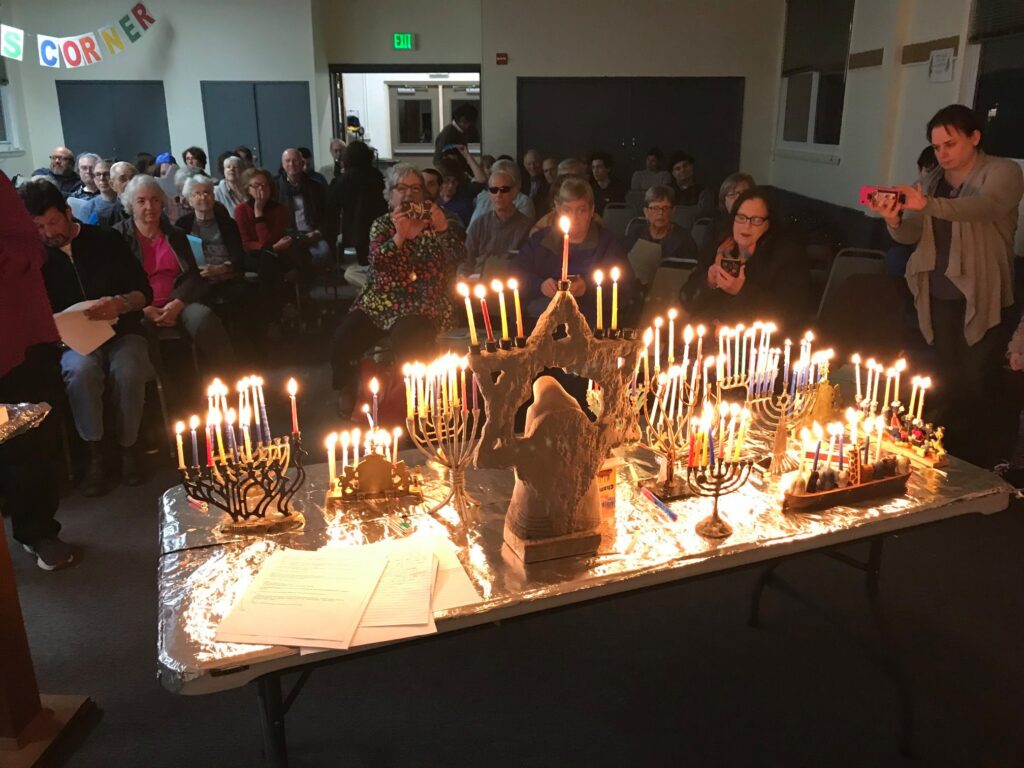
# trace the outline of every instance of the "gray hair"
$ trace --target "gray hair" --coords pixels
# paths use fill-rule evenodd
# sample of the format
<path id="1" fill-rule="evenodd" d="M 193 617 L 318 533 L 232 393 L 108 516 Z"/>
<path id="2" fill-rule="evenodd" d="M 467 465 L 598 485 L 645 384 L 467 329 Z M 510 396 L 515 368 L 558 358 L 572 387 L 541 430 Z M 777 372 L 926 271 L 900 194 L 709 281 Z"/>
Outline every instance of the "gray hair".
<path id="1" fill-rule="evenodd" d="M 60 186 L 54 177 L 48 174 L 37 174 L 28 179 L 27 183 L 33 183 L 39 181 L 45 181 L 60 189 Z"/>
<path id="2" fill-rule="evenodd" d="M 556 176 L 574 176 L 582 178 L 587 178 L 588 168 L 584 162 L 576 158 L 566 158 L 559 162 L 557 168 Z"/>
<path id="3" fill-rule="evenodd" d="M 415 175 L 419 178 L 421 185 L 425 185 L 422 171 L 411 163 L 401 162 L 393 166 L 388 173 L 386 193 L 389 195 L 403 178 L 409 175 Z"/>
<path id="4" fill-rule="evenodd" d="M 191 178 L 199 176 L 207 177 L 207 173 L 204 169 L 191 166 L 185 166 L 177 170 L 174 177 L 176 187 L 179 193 L 182 194 L 186 182 Z"/>
<path id="5" fill-rule="evenodd" d="M 490 175 L 499 174 L 499 173 L 507 176 L 513 180 L 515 186 L 519 187 L 521 182 L 519 170 L 517 165 L 514 161 L 506 160 L 497 160 L 492 165 L 490 171 Z"/>
<path id="6" fill-rule="evenodd" d="M 230 165 L 237 165 L 241 168 L 244 168 L 244 162 L 239 156 L 235 155 L 230 155 L 224 159 L 223 163 L 223 167 L 227 167 Z"/>
<path id="7" fill-rule="evenodd" d="M 76 168 L 80 168 L 83 160 L 89 159 L 93 160 L 93 164 L 101 160 L 100 156 L 94 153 L 86 152 L 79 155 L 76 162 Z"/>
<path id="8" fill-rule="evenodd" d="M 207 187 L 212 193 L 216 182 L 208 176 L 200 174 L 196 174 L 185 179 L 182 189 L 182 196 L 189 200 L 197 187 Z"/>
<path id="9" fill-rule="evenodd" d="M 139 193 L 144 190 L 155 190 L 158 194 L 165 208 L 168 202 L 166 193 L 155 178 L 146 174 L 140 174 L 133 177 L 128 183 L 120 198 L 123 207 L 127 214 L 131 214 L 133 210 L 133 205 L 136 198 Z"/>
<path id="10" fill-rule="evenodd" d="M 724 209 L 726 196 L 732 193 L 739 184 L 745 183 L 751 188 L 755 187 L 756 183 L 753 177 L 749 174 L 739 172 L 735 172 L 724 179 L 720 187 L 718 199 L 719 206 Z"/>
<path id="11" fill-rule="evenodd" d="M 111 164 L 110 171 L 112 176 L 120 173 L 122 166 L 128 168 L 133 176 L 137 174 L 138 170 L 133 163 L 125 161 L 119 161 Z"/>
<path id="12" fill-rule="evenodd" d="M 674 193 L 671 187 L 664 185 L 654 185 L 646 191 L 644 199 L 645 205 L 664 200 L 672 204 L 674 203 Z"/>
<path id="13" fill-rule="evenodd" d="M 555 202 L 558 204 L 578 200 L 584 200 L 592 206 L 594 205 L 594 194 L 591 185 L 586 180 L 573 176 L 565 178 L 560 188 Z"/>

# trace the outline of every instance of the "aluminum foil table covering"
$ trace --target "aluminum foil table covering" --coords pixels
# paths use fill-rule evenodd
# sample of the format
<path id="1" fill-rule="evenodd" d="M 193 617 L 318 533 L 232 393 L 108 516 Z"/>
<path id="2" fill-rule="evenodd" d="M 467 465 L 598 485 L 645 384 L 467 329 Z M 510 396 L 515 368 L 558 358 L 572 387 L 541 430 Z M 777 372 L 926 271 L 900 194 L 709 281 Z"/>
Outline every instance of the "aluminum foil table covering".
<path id="1" fill-rule="evenodd" d="M 32 428 L 37 427 L 49 413 L 52 407 L 47 403 L 36 403 L 0 404 L 7 409 L 8 420 L 0 425 L 0 444 L 19 435 Z"/>
<path id="2" fill-rule="evenodd" d="M 616 513 L 604 520 L 601 550 L 595 556 L 556 560 L 525 566 L 502 543 L 504 515 L 513 485 L 512 471 L 472 470 L 468 473 L 469 490 L 482 504 L 472 520 L 459 521 L 449 506 L 427 515 L 432 500 L 402 516 L 396 508 L 364 507 L 340 512 L 324 509 L 326 465 L 313 466 L 295 501 L 307 520 L 302 530 L 263 537 L 224 536 L 215 532 L 220 511 L 205 512 L 190 504 L 181 486 L 166 491 L 160 502 L 160 528 L 158 660 L 160 680 L 171 692 L 196 693 L 241 686 L 254 676 L 224 674 L 230 668 L 276 660 L 275 668 L 302 663 L 297 649 L 220 643 L 213 640 L 218 622 L 241 595 L 266 557 L 279 546 L 303 549 L 356 545 L 427 529 L 445 532 L 460 549 L 460 558 L 481 597 L 481 603 L 436 614 L 438 631 L 469 625 L 754 562 L 797 551 L 805 551 L 970 512 L 995 512 L 1007 506 L 1010 488 L 993 474 L 953 458 L 943 470 L 916 470 L 905 495 L 855 507 L 837 507 L 814 514 L 782 512 L 777 486 L 752 482 L 720 500 L 720 510 L 734 528 L 733 536 L 721 541 L 706 540 L 694 532 L 696 522 L 710 513 L 712 499 L 692 498 L 671 503 L 679 519 L 674 523 L 637 491 L 629 467 L 619 470 Z M 629 461 L 640 478 L 654 473 L 653 455 L 637 449 L 629 453 Z M 445 497 L 436 468 L 425 467 L 426 495 L 434 500 Z"/>

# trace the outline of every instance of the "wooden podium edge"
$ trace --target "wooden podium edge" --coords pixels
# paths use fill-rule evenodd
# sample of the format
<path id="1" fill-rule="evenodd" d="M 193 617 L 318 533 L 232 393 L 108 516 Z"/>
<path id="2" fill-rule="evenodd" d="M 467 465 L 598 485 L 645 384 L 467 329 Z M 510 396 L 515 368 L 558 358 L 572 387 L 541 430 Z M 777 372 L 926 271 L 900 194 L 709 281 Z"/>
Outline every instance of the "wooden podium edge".
<path id="1" fill-rule="evenodd" d="M 26 768 L 54 764 L 66 750 L 73 749 L 87 734 L 100 717 L 101 711 L 89 697 L 80 695 L 40 694 L 42 709 L 16 739 L 0 739 L 0 768 Z"/>

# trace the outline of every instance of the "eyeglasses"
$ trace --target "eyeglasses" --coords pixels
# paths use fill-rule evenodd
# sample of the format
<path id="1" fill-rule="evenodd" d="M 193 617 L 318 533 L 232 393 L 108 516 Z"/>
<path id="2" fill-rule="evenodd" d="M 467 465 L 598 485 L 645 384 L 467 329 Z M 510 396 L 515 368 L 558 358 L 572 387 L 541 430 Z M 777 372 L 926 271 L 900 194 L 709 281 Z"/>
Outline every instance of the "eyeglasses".
<path id="1" fill-rule="evenodd" d="M 492 186 L 488 187 L 488 191 L 492 194 L 502 194 L 509 193 L 513 187 L 510 186 Z"/>
<path id="2" fill-rule="evenodd" d="M 51 155 L 49 160 L 54 161 L 71 162 L 73 158 L 71 156 Z"/>
<path id="3" fill-rule="evenodd" d="M 398 192 L 403 194 L 407 192 L 412 193 L 422 192 L 423 188 L 421 185 L 409 185 L 399 184 L 394 187 L 394 190 Z"/>
<path id="4" fill-rule="evenodd" d="M 755 216 L 749 216 L 738 213 L 733 217 L 737 223 L 743 224 L 748 222 L 754 226 L 761 226 L 767 222 L 769 217 Z"/>
<path id="5" fill-rule="evenodd" d="M 94 171 L 93 176 L 96 178 L 110 178 L 111 174 L 108 172 L 98 172 Z"/>
<path id="6" fill-rule="evenodd" d="M 672 206 L 662 205 L 647 205 L 645 208 L 653 213 L 668 213 L 672 210 Z"/>

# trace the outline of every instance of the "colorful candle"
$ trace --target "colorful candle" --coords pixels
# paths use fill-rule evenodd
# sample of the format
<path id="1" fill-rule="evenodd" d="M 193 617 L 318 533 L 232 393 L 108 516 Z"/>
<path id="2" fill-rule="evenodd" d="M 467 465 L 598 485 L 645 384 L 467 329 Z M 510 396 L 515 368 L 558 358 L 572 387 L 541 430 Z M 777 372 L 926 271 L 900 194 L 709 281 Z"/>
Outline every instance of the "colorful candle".
<path id="1" fill-rule="evenodd" d="M 596 270 L 593 275 L 596 287 L 596 330 L 603 330 L 603 303 L 602 292 L 603 272 L 600 270 Z"/>
<path id="2" fill-rule="evenodd" d="M 348 465 L 348 455 L 350 440 L 350 435 L 347 431 L 340 434 L 340 441 L 342 448 L 342 473 L 345 469 Z"/>
<path id="3" fill-rule="evenodd" d="M 299 427 L 297 415 L 297 403 L 296 399 L 297 389 L 297 383 L 294 378 L 290 378 L 287 383 L 287 390 L 290 399 L 292 426 L 292 434 L 299 434 Z"/>
<path id="4" fill-rule="evenodd" d="M 336 446 L 338 439 L 338 435 L 336 432 L 328 435 L 326 439 L 326 444 L 328 464 L 329 484 L 333 487 L 336 481 Z"/>
<path id="5" fill-rule="evenodd" d="M 263 389 L 263 379 L 257 376 L 256 381 L 257 392 L 264 439 L 267 444 L 271 444 L 271 434 Z"/>
<path id="6" fill-rule="evenodd" d="M 523 323 L 520 299 L 518 288 L 518 281 L 511 277 L 507 282 L 507 288 L 513 292 L 514 311 L 516 319 L 517 337 L 524 337 Z"/>
<path id="7" fill-rule="evenodd" d="M 733 461 L 739 461 L 744 440 L 750 420 L 750 411 L 744 408 L 741 413 L 739 430 L 735 444 L 733 456 Z"/>
<path id="8" fill-rule="evenodd" d="M 250 430 L 251 410 L 250 405 L 245 405 L 241 410 L 239 416 L 242 432 L 246 460 L 252 460 L 252 451 Z"/>
<path id="9" fill-rule="evenodd" d="M 466 283 L 460 282 L 457 286 L 458 293 L 464 298 L 470 335 L 470 344 L 475 347 L 479 345 L 477 334 L 475 326 L 475 321 L 473 313 L 469 287 Z M 517 308 L 518 306 L 518 298 L 517 300 Z"/>
<path id="10" fill-rule="evenodd" d="M 504 285 L 498 278 L 491 281 L 491 288 L 498 296 L 500 317 L 502 333 L 502 339 L 505 340 L 509 339 L 508 324 L 507 314 L 504 293 Z"/>
<path id="11" fill-rule="evenodd" d="M 178 463 L 178 468 L 181 470 L 185 469 L 184 459 L 183 442 L 182 435 L 185 429 L 185 425 L 183 421 L 178 421 L 175 426 L 176 444 Z"/>
<path id="12" fill-rule="evenodd" d="M 559 220 L 559 226 L 563 234 L 563 244 L 562 265 L 561 278 L 562 282 L 568 282 L 569 244 L 569 234 L 571 222 L 568 216 L 562 215 Z"/>
<path id="13" fill-rule="evenodd" d="M 412 367 L 409 363 L 405 363 L 402 368 L 405 390 L 407 406 L 407 420 L 413 418 L 414 414 L 414 397 L 411 378 L 412 374 Z"/>
<path id="14" fill-rule="evenodd" d="M 493 330 L 486 302 L 486 287 L 479 283 L 474 289 L 474 294 L 479 300 L 485 327 L 487 341 L 493 343 L 495 339 L 493 334 Z"/>
<path id="15" fill-rule="evenodd" d="M 931 381 L 930 377 L 924 377 L 920 383 L 920 393 L 917 406 L 917 419 L 922 421 L 923 413 L 923 408 L 926 390 L 930 387 Z"/>
<path id="16" fill-rule="evenodd" d="M 214 442 L 213 431 L 213 411 L 212 409 L 208 411 L 206 423 L 206 440 L 207 466 L 213 466 L 213 446 Z"/>
<path id="17" fill-rule="evenodd" d="M 468 362 L 466 357 L 464 357 L 460 360 L 461 378 L 461 400 L 463 412 L 467 412 L 469 407 L 467 396 L 466 371 Z"/>
<path id="18" fill-rule="evenodd" d="M 229 408 L 225 414 L 228 450 L 233 459 L 237 460 L 238 449 L 235 434 L 235 423 L 237 414 L 234 408 Z"/>
<path id="19" fill-rule="evenodd" d="M 670 308 L 667 313 L 668 319 L 668 346 L 667 359 L 670 366 L 674 363 L 674 342 L 675 336 L 674 332 L 675 320 L 678 314 L 677 310 L 674 308 Z"/>
<path id="20" fill-rule="evenodd" d="M 618 327 L 618 282 L 620 275 L 620 271 L 618 267 L 613 267 L 610 272 L 610 276 L 612 280 L 612 293 L 611 316 L 611 330 L 616 330 Z"/>
<path id="21" fill-rule="evenodd" d="M 354 428 L 352 433 L 353 466 L 357 467 L 359 463 L 359 455 L 361 432 L 360 428 Z"/>

